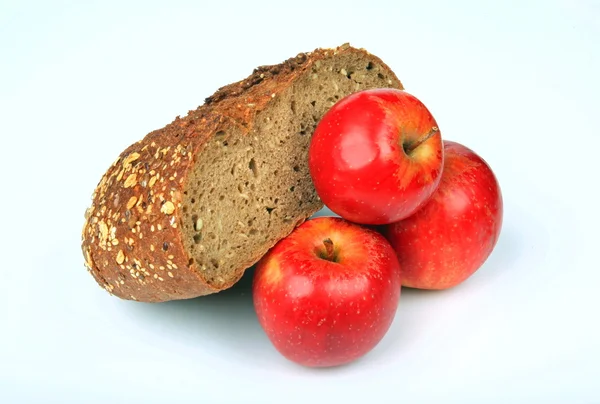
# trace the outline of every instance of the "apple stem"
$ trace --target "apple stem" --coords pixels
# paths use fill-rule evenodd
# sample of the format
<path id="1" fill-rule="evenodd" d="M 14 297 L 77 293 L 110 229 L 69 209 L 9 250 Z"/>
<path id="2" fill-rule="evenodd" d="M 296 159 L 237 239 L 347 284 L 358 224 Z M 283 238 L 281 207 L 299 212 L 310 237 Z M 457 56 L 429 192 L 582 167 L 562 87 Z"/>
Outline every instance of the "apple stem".
<path id="1" fill-rule="evenodd" d="M 409 154 L 415 149 L 434 135 L 439 132 L 439 128 L 437 126 L 433 126 L 429 132 L 420 138 L 413 142 L 408 145 L 409 146 L 404 147 L 405 153 Z"/>
<path id="2" fill-rule="evenodd" d="M 334 249 L 334 245 L 331 239 L 329 238 L 328 238 L 322 241 L 325 247 L 325 256 L 324 258 L 330 261 L 334 261 L 335 260 Z"/>

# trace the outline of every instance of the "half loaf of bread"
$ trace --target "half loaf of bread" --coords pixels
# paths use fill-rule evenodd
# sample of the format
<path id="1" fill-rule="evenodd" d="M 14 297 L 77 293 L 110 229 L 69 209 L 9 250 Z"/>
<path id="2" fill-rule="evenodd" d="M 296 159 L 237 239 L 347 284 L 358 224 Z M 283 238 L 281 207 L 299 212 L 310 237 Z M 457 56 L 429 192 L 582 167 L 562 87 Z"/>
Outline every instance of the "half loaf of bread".
<path id="1" fill-rule="evenodd" d="M 318 49 L 310 53 L 302 53 L 277 65 L 259 67 L 246 79 L 221 88 L 195 110 L 146 136 L 123 151 L 106 172 L 93 193 L 91 206 L 87 209 L 82 238 L 82 247 L 86 266 L 97 282 L 110 293 L 124 299 L 153 302 L 192 298 L 217 292 L 231 286 L 276 243 L 323 206 L 313 186 L 307 165 L 308 146 L 314 129 L 324 113 L 340 98 L 363 89 L 389 87 L 402 89 L 402 85 L 393 72 L 378 58 L 365 51 L 345 44 L 335 49 Z"/>

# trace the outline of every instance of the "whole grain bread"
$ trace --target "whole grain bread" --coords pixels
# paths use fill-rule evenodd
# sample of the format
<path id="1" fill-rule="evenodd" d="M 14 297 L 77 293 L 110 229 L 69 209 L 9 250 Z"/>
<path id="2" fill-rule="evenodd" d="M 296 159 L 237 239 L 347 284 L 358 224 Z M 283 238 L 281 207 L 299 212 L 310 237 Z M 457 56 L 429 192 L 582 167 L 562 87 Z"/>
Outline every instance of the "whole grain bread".
<path id="1" fill-rule="evenodd" d="M 82 248 L 86 266 L 97 282 L 110 293 L 124 299 L 153 302 L 192 298 L 217 292 L 231 286 L 276 243 L 323 206 L 314 189 L 307 166 L 307 156 L 310 137 L 321 116 L 341 97 L 363 89 L 389 87 L 402 89 L 402 84 L 383 61 L 364 50 L 345 45 L 334 49 L 318 49 L 309 53 L 302 53 L 277 65 L 259 67 L 246 79 L 220 88 L 199 107 L 161 129 L 155 130 L 123 151 L 102 177 L 93 194 L 82 233 Z"/>

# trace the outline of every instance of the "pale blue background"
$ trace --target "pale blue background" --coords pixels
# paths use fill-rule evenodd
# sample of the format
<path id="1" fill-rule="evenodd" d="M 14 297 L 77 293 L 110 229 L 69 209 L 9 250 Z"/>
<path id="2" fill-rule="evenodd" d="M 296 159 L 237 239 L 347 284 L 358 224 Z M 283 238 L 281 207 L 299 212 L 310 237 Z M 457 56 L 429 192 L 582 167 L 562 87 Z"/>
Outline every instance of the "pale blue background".
<path id="1" fill-rule="evenodd" d="M 487 403 L 600 403 L 600 363 L 598 228 L 599 139 L 600 3 L 594 0 L 532 1 L 300 1 L 288 6 L 273 2 L 128 1 L 46 2 L 0 0 L 0 154 L 2 230 L 0 234 L 0 403 L 207 403 L 230 402 L 294 403 L 318 402 Z M 381 57 L 433 112 L 445 138 L 462 142 L 484 156 L 497 173 L 505 198 L 505 221 L 501 238 L 490 260 L 468 282 L 453 290 L 436 293 L 404 291 L 394 325 L 378 347 L 357 363 L 340 369 L 317 371 L 297 367 L 275 352 L 255 320 L 247 277 L 234 289 L 219 295 L 183 302 L 149 305 L 120 301 L 96 286 L 84 269 L 79 246 L 84 209 L 101 174 L 124 147 L 198 105 L 218 87 L 246 76 L 255 66 L 276 62 L 316 47 L 338 45 L 348 41 Z"/>

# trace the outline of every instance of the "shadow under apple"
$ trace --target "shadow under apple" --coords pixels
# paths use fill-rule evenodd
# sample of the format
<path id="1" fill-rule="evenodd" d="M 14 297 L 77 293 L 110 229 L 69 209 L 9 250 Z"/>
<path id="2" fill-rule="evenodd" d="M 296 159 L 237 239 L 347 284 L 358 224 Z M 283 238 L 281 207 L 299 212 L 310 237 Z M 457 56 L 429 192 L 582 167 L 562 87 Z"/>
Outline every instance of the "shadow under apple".
<path id="1" fill-rule="evenodd" d="M 494 250 L 483 265 L 469 278 L 460 284 L 452 288 L 444 290 L 425 290 L 403 287 L 399 305 L 394 322 L 389 331 L 373 353 L 376 357 L 388 355 L 391 351 L 398 352 L 409 350 L 411 345 L 423 338 L 427 338 L 428 330 L 437 329 L 440 324 L 453 317 L 452 310 L 468 310 L 470 297 L 482 293 L 482 289 L 493 288 L 495 282 L 506 276 L 511 277 L 516 275 L 511 273 L 522 252 L 523 240 L 517 229 L 506 226 L 502 233 Z"/>

